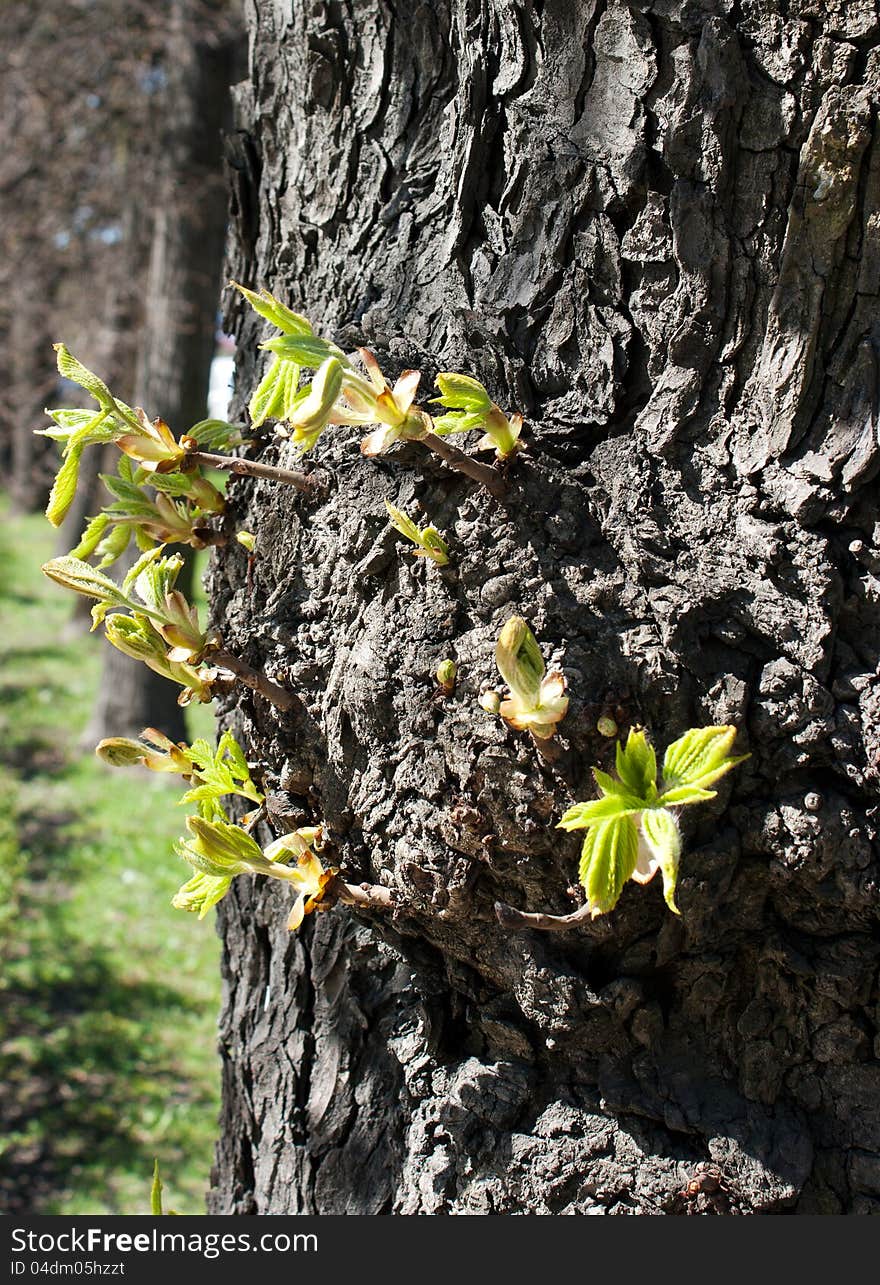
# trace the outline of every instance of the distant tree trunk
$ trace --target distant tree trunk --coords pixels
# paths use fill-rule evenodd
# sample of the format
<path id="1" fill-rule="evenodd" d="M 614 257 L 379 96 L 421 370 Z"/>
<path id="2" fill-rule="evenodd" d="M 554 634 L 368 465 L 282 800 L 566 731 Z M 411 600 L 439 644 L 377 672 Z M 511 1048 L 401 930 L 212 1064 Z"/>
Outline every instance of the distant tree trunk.
<path id="1" fill-rule="evenodd" d="M 178 432 L 205 417 L 211 363 L 216 341 L 216 322 L 227 213 L 222 162 L 222 132 L 229 115 L 229 88 L 239 52 L 239 38 L 227 3 L 197 5 L 181 0 L 174 6 L 168 44 L 168 76 L 165 169 L 154 204 L 155 220 L 145 303 L 144 334 L 139 348 L 134 400 L 153 416 L 159 415 Z M 156 726 L 178 740 L 186 735 L 184 712 L 177 703 L 178 688 L 119 652 L 106 649 L 103 676 L 87 738 L 134 734 L 147 725 Z M 185 592 L 193 574 L 190 558 L 178 583 Z"/>
<path id="2" fill-rule="evenodd" d="M 52 440 L 35 435 L 34 430 L 45 425 L 44 407 L 53 402 L 58 381 L 53 351 L 47 328 L 52 309 L 51 300 L 52 288 L 38 271 L 32 272 L 24 264 L 17 285 L 17 300 L 10 312 L 8 340 L 12 361 L 7 396 L 15 415 L 9 431 L 10 457 L 8 488 L 14 510 L 22 513 L 35 512 L 45 506 L 57 464 L 57 453 Z"/>
<path id="3" fill-rule="evenodd" d="M 237 170 L 240 240 L 232 271 L 279 294 L 349 346 L 365 341 L 391 371 L 420 366 L 427 395 L 437 369 L 470 371 L 531 424 L 531 451 L 515 465 L 504 506 L 412 445 L 369 463 L 349 430 L 328 430 L 314 455 L 334 484 L 320 500 L 238 478 L 232 489 L 237 520 L 257 535 L 252 583 L 235 545 L 215 556 L 215 621 L 251 663 L 286 668 L 309 713 L 282 715 L 244 691 L 230 717 L 251 759 L 263 763 L 278 828 L 323 819 L 351 877 L 393 886 L 402 906 L 393 917 L 335 909 L 289 936 L 283 888 L 242 877 L 219 909 L 225 943 L 224 1108 L 210 1208 L 223 1213 L 880 1213 L 880 1090 L 877 977 L 880 584 L 875 479 L 878 466 L 880 161 L 874 116 L 880 83 L 878 18 L 873 4 L 638 3 L 353 1 L 249 6 L 253 80 L 240 99 L 239 140 L 258 187 Z M 566 805 L 595 795 L 589 767 L 610 760 L 595 720 L 609 706 L 621 727 L 642 722 L 660 747 L 694 724 L 736 722 L 752 755 L 709 804 L 686 810 L 679 920 L 664 908 L 660 888 L 628 885 L 616 911 L 566 935 L 504 931 L 492 903 L 565 913 L 580 842 L 553 829 Z M 572 698 L 553 765 L 476 706 L 502 623 L 516 611 L 529 619 L 546 658 L 563 664 Z M 455 565 L 447 574 L 408 558 L 385 523 L 384 496 L 446 531 Z M 254 386 L 265 327 L 240 311 L 239 387 Z M 461 665 L 455 697 L 435 702 L 431 675 L 444 655 Z"/>
<path id="4" fill-rule="evenodd" d="M 142 300 L 133 288 L 133 282 L 146 278 L 146 258 L 142 236 L 138 235 L 139 212 L 135 201 L 124 218 L 124 240 L 130 249 L 129 270 L 124 281 L 113 281 L 106 306 L 101 315 L 101 329 L 93 346 L 94 356 L 90 355 L 87 364 L 100 371 L 107 384 L 129 403 L 133 401 L 136 373 L 134 366 L 135 349 L 131 334 L 141 328 Z M 102 450 L 94 449 L 85 452 L 80 465 L 76 495 L 58 533 L 57 550 L 59 557 L 65 554 L 78 542 L 87 522 L 109 498 L 100 480 L 99 474 L 115 471 L 119 451 L 111 445 Z M 87 632 L 91 627 L 91 601 L 78 595 L 71 607 L 71 619 L 75 627 Z"/>

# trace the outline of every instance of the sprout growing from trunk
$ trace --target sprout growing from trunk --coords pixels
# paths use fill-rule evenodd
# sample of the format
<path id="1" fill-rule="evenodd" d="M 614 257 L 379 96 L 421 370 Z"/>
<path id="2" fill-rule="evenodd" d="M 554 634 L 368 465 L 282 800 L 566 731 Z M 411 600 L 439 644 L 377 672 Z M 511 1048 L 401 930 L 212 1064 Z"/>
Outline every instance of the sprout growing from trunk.
<path id="1" fill-rule="evenodd" d="M 365 348 L 357 349 L 365 374 L 360 373 L 338 345 L 316 335 L 307 319 L 290 311 L 265 289 L 257 293 L 231 281 L 258 313 L 282 332 L 260 346 L 273 354 L 273 361 L 251 399 L 250 411 L 255 427 L 271 417 L 290 427 L 275 429 L 282 436 L 290 436 L 304 451 L 312 449 L 328 425 L 370 428 L 360 445 L 364 456 L 383 455 L 399 441 L 418 441 L 454 468 L 482 484 L 498 500 L 505 498 L 506 482 L 494 469 L 478 462 L 442 439 L 431 416 L 414 404 L 421 374 L 415 370 L 404 370 L 392 386 L 387 381 L 374 354 Z M 521 418 L 507 419 L 476 380 L 450 374 L 446 377 L 451 396 L 463 396 L 469 405 L 480 406 L 465 416 L 444 416 L 449 422 L 439 431 L 447 433 L 481 426 L 486 434 L 479 448 L 488 443 L 505 459 L 517 449 Z M 311 382 L 300 388 L 300 377 L 305 368 L 316 372 Z"/>
<path id="2" fill-rule="evenodd" d="M 237 795 L 258 804 L 263 804 L 264 796 L 255 786 L 243 751 L 230 731 L 223 732 L 215 749 L 201 737 L 188 746 L 183 742 L 175 743 L 157 729 L 147 728 L 142 732 L 139 740 L 119 737 L 102 740 L 96 748 L 96 755 L 112 767 L 140 765 L 158 772 L 179 774 L 191 786 L 179 801 L 183 804 L 197 803 L 200 816 L 206 819 L 228 819 L 219 801 L 226 795 Z"/>
<path id="3" fill-rule="evenodd" d="M 150 419 L 141 408 L 131 408 L 113 395 L 101 379 L 76 359 L 62 343 L 55 345 L 59 374 L 84 389 L 97 403 L 97 409 L 69 408 L 46 410 L 54 426 L 36 432 L 60 442 L 63 459 L 51 491 L 45 515 L 55 527 L 62 524 L 76 493 L 79 468 L 85 447 L 114 443 L 123 454 L 118 479 L 102 478 L 117 500 L 89 523 L 74 555 L 85 558 L 97 549 L 107 565 L 120 555 L 133 532 L 142 550 L 153 540 L 190 543 L 196 548 L 225 541 L 201 522 L 206 513 L 223 513 L 225 497 L 202 475 L 200 466 L 271 477 L 304 490 L 312 489 L 312 481 L 304 475 L 223 455 L 207 454 L 204 448 L 228 448 L 241 444 L 241 426 L 216 419 L 206 419 L 190 427 L 178 440 L 163 419 Z M 161 493 L 156 499 L 142 489 L 144 481 Z"/>
<path id="4" fill-rule="evenodd" d="M 415 547 L 411 552 L 415 557 L 428 557 L 438 565 L 443 566 L 449 564 L 448 547 L 437 529 L 430 525 L 420 529 L 404 512 L 393 505 L 386 499 L 385 503 L 391 524 L 399 533 L 412 542 Z"/>
<path id="5" fill-rule="evenodd" d="M 509 696 L 501 702 L 499 712 L 502 718 L 517 730 L 528 730 L 537 740 L 549 740 L 555 735 L 558 723 L 564 718 L 568 705 L 563 674 L 557 671 L 547 674 L 544 661 L 533 634 L 523 617 L 510 618 L 502 629 L 496 648 L 496 664 L 509 689 Z"/>
<path id="6" fill-rule="evenodd" d="M 484 435 L 477 444 L 477 450 L 495 450 L 500 459 L 510 459 L 521 447 L 520 436 L 523 424 L 522 416 L 517 414 L 508 418 L 497 404 L 493 402 L 484 386 L 476 379 L 451 372 L 444 372 L 437 376 L 436 383 L 442 395 L 432 400 L 451 412 L 434 419 L 434 431 L 441 436 L 474 430 L 483 430 Z"/>
<path id="7" fill-rule="evenodd" d="M 558 827 L 567 830 L 586 829 L 578 877 L 587 893 L 591 914 L 594 918 L 614 908 L 628 879 L 645 884 L 661 871 L 666 904 L 678 915 L 675 897 L 682 842 L 675 808 L 714 798 L 717 792 L 708 788 L 748 756 L 730 756 L 738 729 L 724 725 L 692 729 L 668 747 L 663 762 L 661 783 L 658 788 L 656 756 L 642 729 L 631 729 L 625 746 L 618 742 L 616 754 L 617 779 L 595 768 L 593 772 L 601 797 L 595 801 L 573 805 L 563 816 Z"/>
<path id="8" fill-rule="evenodd" d="M 223 669 L 285 711 L 299 703 L 299 698 L 250 668 L 244 661 L 221 648 L 218 635 L 201 629 L 196 610 L 174 586 L 182 565 L 181 557 L 161 557 L 162 550 L 159 546 L 143 555 L 129 572 L 121 586 L 82 560 L 69 556 L 51 560 L 41 568 L 50 579 L 85 596 L 98 599 L 92 613 L 95 629 L 112 613 L 105 626 L 106 639 L 119 650 L 184 688 L 178 703 L 185 705 L 196 699 L 205 703 L 213 698 L 212 685 L 217 678 L 217 668 L 199 667 L 208 662 Z"/>
<path id="9" fill-rule="evenodd" d="M 440 690 L 444 695 L 449 696 L 454 692 L 457 674 L 457 667 L 454 661 L 450 659 L 445 659 L 438 665 L 435 676 L 438 686 Z"/>
<path id="10" fill-rule="evenodd" d="M 288 929 L 294 932 L 322 900 L 327 886 L 335 876 L 335 870 L 324 868 L 313 850 L 320 843 L 321 827 L 303 828 L 283 836 L 262 849 L 242 827 L 223 821 L 209 821 L 201 817 L 188 817 L 186 823 L 189 834 L 177 842 L 176 850 L 193 868 L 195 873 L 178 891 L 172 902 L 175 908 L 197 913 L 201 919 L 228 892 L 233 878 L 242 874 L 258 874 L 293 884 L 296 895 L 288 920 Z"/>

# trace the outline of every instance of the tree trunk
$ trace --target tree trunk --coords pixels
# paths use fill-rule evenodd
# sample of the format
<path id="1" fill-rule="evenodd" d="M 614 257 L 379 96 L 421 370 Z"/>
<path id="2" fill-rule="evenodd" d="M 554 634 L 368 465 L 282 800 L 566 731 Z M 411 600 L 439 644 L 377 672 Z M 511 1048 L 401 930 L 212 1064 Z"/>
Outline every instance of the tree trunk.
<path id="1" fill-rule="evenodd" d="M 45 425 L 44 406 L 56 403 L 58 381 L 54 353 L 47 334 L 48 324 L 47 313 L 51 314 L 52 285 L 46 290 L 41 272 L 26 265 L 23 269 L 25 283 L 15 308 L 10 310 L 11 316 L 7 338 L 10 353 L 19 360 L 10 362 L 9 400 L 14 410 L 14 418 L 9 430 L 9 458 L 8 491 L 14 512 L 22 513 L 36 512 L 45 506 L 57 466 L 57 451 L 52 440 L 35 435 L 35 430 Z"/>
<path id="2" fill-rule="evenodd" d="M 206 416 L 210 368 L 216 341 L 216 321 L 226 222 L 222 161 L 222 131 L 229 118 L 229 90 L 240 43 L 225 0 L 201 6 L 197 17 L 189 0 L 180 0 L 174 6 L 168 44 L 167 134 L 163 180 L 155 204 L 155 218 L 146 295 L 144 335 L 140 346 L 134 402 L 181 431 Z M 186 737 L 185 714 L 177 703 L 178 687 L 110 647 L 105 651 L 102 681 L 86 738 L 91 742 L 104 736 L 135 735 L 146 725 L 157 726 L 175 740 Z M 192 580 L 192 561 L 189 557 L 177 585 L 186 593 Z"/>
<path id="3" fill-rule="evenodd" d="M 236 544 L 215 554 L 212 602 L 228 645 L 297 687 L 309 716 L 282 715 L 245 691 L 226 715 L 265 772 L 276 832 L 323 818 L 350 879 L 387 883 L 400 899 L 394 915 L 336 909 L 289 936 L 280 885 L 239 878 L 219 912 L 225 944 L 224 1109 L 210 1208 L 223 1213 L 880 1213 L 880 1078 L 877 1061 L 878 558 L 875 498 L 880 347 L 877 318 L 880 166 L 871 102 L 878 96 L 878 22 L 873 5 L 660 0 L 647 4 L 458 0 L 351 3 L 250 5 L 252 79 L 239 96 L 241 154 L 253 157 L 254 188 L 238 168 L 236 276 L 271 289 L 349 347 L 366 342 L 391 371 L 421 367 L 425 396 L 438 369 L 468 371 L 530 423 L 530 452 L 515 464 L 503 506 L 413 444 L 373 462 L 361 457 L 353 430 L 327 430 L 315 453 L 333 488 L 315 500 L 267 482 L 234 481 L 235 517 L 257 536 L 253 576 Z M 660 749 L 690 726 L 733 721 L 750 756 L 708 805 L 685 810 L 680 920 L 666 911 L 659 887 L 628 884 L 616 911 L 565 935 L 503 929 L 492 903 L 565 914 L 580 841 L 553 828 L 566 806 L 595 795 L 589 768 L 612 755 L 595 722 L 608 709 L 622 728 L 643 723 Z M 553 763 L 476 705 L 502 623 L 515 612 L 528 618 L 546 659 L 563 665 L 572 698 Z M 382 498 L 430 516 L 451 544 L 448 572 L 409 558 L 386 523 Z M 240 313 L 239 388 L 253 388 L 265 327 Z M 447 655 L 460 665 L 455 696 L 436 701 L 432 674 Z"/>

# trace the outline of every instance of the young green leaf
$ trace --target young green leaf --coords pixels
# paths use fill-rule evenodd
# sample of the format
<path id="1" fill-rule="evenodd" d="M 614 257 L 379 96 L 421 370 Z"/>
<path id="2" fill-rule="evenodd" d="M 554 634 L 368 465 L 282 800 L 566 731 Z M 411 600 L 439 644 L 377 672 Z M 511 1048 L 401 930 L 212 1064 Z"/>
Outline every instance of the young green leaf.
<path id="1" fill-rule="evenodd" d="M 708 788 L 748 756 L 731 756 L 729 752 L 736 738 L 737 730 L 734 726 L 723 725 L 691 729 L 668 747 L 663 762 L 663 793 L 660 800 L 668 804 L 682 804 L 699 801 L 716 793 Z"/>
<path id="2" fill-rule="evenodd" d="M 308 394 L 308 389 L 299 387 L 301 371 L 300 366 L 290 361 L 282 362 L 285 371 L 285 375 L 282 393 L 282 403 L 279 417 L 284 421 L 288 421 Z"/>
<path id="3" fill-rule="evenodd" d="M 133 605 L 125 593 L 111 579 L 78 558 L 69 555 L 50 560 L 40 568 L 46 576 L 61 585 L 85 596 L 92 597 L 106 603 L 124 608 Z"/>
<path id="4" fill-rule="evenodd" d="M 214 418 L 209 418 L 198 422 L 187 429 L 185 436 L 202 448 L 209 450 L 227 450 L 241 444 L 244 425 Z"/>
<path id="5" fill-rule="evenodd" d="M 112 645 L 125 654 L 148 665 L 157 672 L 164 673 L 166 661 L 166 648 L 163 640 L 146 617 L 140 616 L 117 615 L 108 620 L 105 627 L 105 635 Z"/>
<path id="6" fill-rule="evenodd" d="M 72 355 L 63 343 L 53 345 L 57 355 L 57 367 L 60 374 L 86 391 L 106 410 L 116 409 L 116 403 L 109 389 L 98 376 L 89 370 Z"/>
<path id="7" fill-rule="evenodd" d="M 437 529 L 430 525 L 421 530 L 409 516 L 385 499 L 385 504 L 392 526 L 416 547 L 411 551 L 414 556 L 430 557 L 440 567 L 449 563 L 448 547 Z"/>
<path id="8" fill-rule="evenodd" d="M 432 426 L 435 433 L 441 436 L 446 436 L 480 429 L 483 425 L 484 417 L 482 412 L 465 413 L 461 412 L 450 412 L 444 415 L 432 417 Z"/>
<path id="9" fill-rule="evenodd" d="M 125 553 L 131 538 L 132 528 L 131 524 L 117 524 L 104 536 L 96 550 L 100 557 L 99 569 L 102 569 L 110 565 Z M 136 533 L 139 528 L 135 528 Z"/>
<path id="10" fill-rule="evenodd" d="M 646 805 L 646 800 L 635 795 L 620 781 L 596 768 L 592 768 L 592 774 L 597 785 L 603 795 L 622 798 L 628 806 L 640 808 Z"/>
<path id="11" fill-rule="evenodd" d="M 69 556 L 82 560 L 86 559 L 94 553 L 101 541 L 110 522 L 109 518 L 106 514 L 102 513 L 89 520 L 77 546 L 71 551 Z"/>
<path id="12" fill-rule="evenodd" d="M 167 564 L 163 569 L 164 579 L 159 586 L 150 581 L 139 584 L 146 571 L 162 557 L 162 548 L 154 548 L 145 552 L 132 566 L 125 575 L 122 584 L 123 591 L 127 593 L 133 588 L 137 588 L 137 592 L 142 599 L 152 605 L 161 600 L 166 588 L 171 588 L 182 564 L 180 557 L 162 559 Z"/>
<path id="13" fill-rule="evenodd" d="M 198 764 L 198 770 L 193 776 L 193 787 L 183 797 L 182 802 L 212 802 L 227 794 L 237 794 L 261 805 L 265 796 L 253 784 L 248 766 L 240 747 L 230 732 L 226 732 L 220 739 L 216 751 L 212 751 L 206 742 L 194 742 L 190 752 Z"/>
<path id="14" fill-rule="evenodd" d="M 262 872 L 267 863 L 259 846 L 240 826 L 195 816 L 186 818 L 186 824 L 192 838 L 178 841 L 178 852 L 197 870 L 214 877 L 232 877 L 242 873 Z"/>
<path id="15" fill-rule="evenodd" d="M 573 805 L 563 815 L 557 827 L 570 831 L 591 826 L 598 822 L 620 816 L 635 815 L 641 810 L 642 805 L 639 800 L 622 795 L 610 794 L 596 800 Z"/>
<path id="16" fill-rule="evenodd" d="M 399 533 L 416 545 L 420 545 L 420 531 L 416 523 L 401 510 L 392 505 L 386 498 L 384 502 L 392 525 Z"/>
<path id="17" fill-rule="evenodd" d="M 258 314 L 270 322 L 287 335 L 298 336 L 307 336 L 313 333 L 312 326 L 306 318 L 291 311 L 265 288 L 257 293 L 234 281 L 228 283 L 241 294 Z"/>
<path id="18" fill-rule="evenodd" d="M 35 435 L 45 436 L 65 444 L 82 431 L 89 431 L 91 427 L 96 424 L 100 426 L 107 418 L 106 412 L 100 411 L 96 413 L 93 409 L 73 408 L 63 408 L 59 409 L 45 408 L 44 412 L 55 422 L 56 428 L 34 429 Z"/>
<path id="19" fill-rule="evenodd" d="M 200 920 L 204 918 L 212 907 L 224 897 L 230 888 L 232 880 L 230 876 L 212 876 L 198 870 L 190 879 L 183 884 L 173 898 L 171 903 L 174 908 L 197 914 Z"/>
<path id="20" fill-rule="evenodd" d="M 284 413 L 286 392 L 286 384 L 289 368 L 297 369 L 294 364 L 277 357 L 272 362 L 251 397 L 248 409 L 253 427 L 259 427 L 269 418 L 281 419 Z"/>
<path id="21" fill-rule="evenodd" d="M 436 384 L 442 395 L 432 401 L 445 407 L 475 413 L 489 411 L 493 404 L 485 387 L 477 380 L 467 376 L 451 372 L 442 372 L 436 376 Z"/>
<path id="22" fill-rule="evenodd" d="M 450 372 L 444 372 L 437 376 L 437 385 L 441 391 L 441 397 L 432 399 L 452 412 L 434 419 L 434 431 L 441 435 L 483 428 L 486 434 L 478 445 L 478 450 L 494 449 L 502 459 L 508 458 L 519 449 L 519 439 L 522 427 L 522 417 L 516 414 L 509 419 L 491 399 L 483 385 L 470 377 Z"/>
<path id="23" fill-rule="evenodd" d="M 636 882 L 648 882 L 659 868 L 663 877 L 664 895 L 667 906 L 676 914 L 680 913 L 675 903 L 675 894 L 681 850 L 681 839 L 677 821 L 673 813 L 665 808 L 654 808 L 643 811 L 641 818 L 641 840 L 638 867 L 632 876 Z M 646 849 L 644 856 L 641 849 Z"/>
<path id="24" fill-rule="evenodd" d="M 600 821 L 589 828 L 585 836 L 580 863 L 580 879 L 586 890 L 593 917 L 608 912 L 616 905 L 625 883 L 634 873 L 638 854 L 638 832 L 634 820 L 629 815 L 613 817 Z"/>
<path id="25" fill-rule="evenodd" d="M 616 748 L 616 769 L 622 783 L 635 796 L 649 801 L 652 790 L 656 796 L 656 757 L 654 749 L 648 742 L 643 730 L 631 727 L 625 748 L 619 741 Z"/>
<path id="26" fill-rule="evenodd" d="M 346 366 L 350 364 L 344 352 L 336 344 L 312 335 L 305 336 L 287 336 L 283 335 L 261 344 L 261 348 L 297 365 L 316 370 L 326 361 L 333 358 L 339 361 L 341 365 Z"/>
<path id="27" fill-rule="evenodd" d="M 80 462 L 83 446 L 75 446 L 70 449 L 57 474 L 52 487 L 45 513 L 50 523 L 56 527 L 61 525 L 75 497 L 76 493 Z"/>
<path id="28" fill-rule="evenodd" d="M 309 387 L 306 397 L 299 403 L 287 422 L 295 429 L 293 440 L 299 443 L 305 451 L 312 448 L 320 433 L 329 421 L 335 403 L 341 391 L 343 367 L 337 357 L 329 356 L 318 368 Z"/>

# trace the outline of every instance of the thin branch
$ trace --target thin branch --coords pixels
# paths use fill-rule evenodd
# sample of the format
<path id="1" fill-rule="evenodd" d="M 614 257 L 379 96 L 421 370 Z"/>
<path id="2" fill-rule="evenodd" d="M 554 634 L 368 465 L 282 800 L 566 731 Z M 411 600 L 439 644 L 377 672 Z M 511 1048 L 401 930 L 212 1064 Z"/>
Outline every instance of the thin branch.
<path id="1" fill-rule="evenodd" d="M 327 890 L 341 903 L 364 909 L 391 909 L 395 903 L 395 897 L 391 890 L 381 885 L 372 885 L 368 884 L 354 885 L 346 883 L 337 875 L 327 884 Z"/>
<path id="2" fill-rule="evenodd" d="M 451 467 L 465 474 L 482 485 L 499 502 L 505 499 L 508 491 L 507 484 L 499 473 L 492 467 L 475 460 L 464 452 L 450 444 L 437 434 L 429 432 L 419 439 L 425 446 L 439 456 Z"/>
<path id="3" fill-rule="evenodd" d="M 231 672 L 243 684 L 261 695 L 278 708 L 284 711 L 289 711 L 293 709 L 305 710 L 303 703 L 298 696 L 274 683 L 263 674 L 253 669 L 245 662 L 238 657 L 222 649 L 216 649 L 206 653 L 204 658 L 209 662 Z"/>
<path id="4" fill-rule="evenodd" d="M 591 921 L 592 913 L 590 905 L 586 904 L 568 915 L 559 916 L 536 912 L 522 912 L 502 902 L 495 902 L 494 907 L 495 913 L 500 925 L 508 931 L 515 932 L 531 929 L 554 932 L 564 932 Z"/>
<path id="5" fill-rule="evenodd" d="M 281 482 L 292 486 L 304 493 L 312 493 L 321 487 L 321 481 L 316 476 L 236 457 L 231 457 L 194 449 L 187 451 L 187 460 L 208 468 L 213 468 L 244 476 L 263 478 Z"/>

